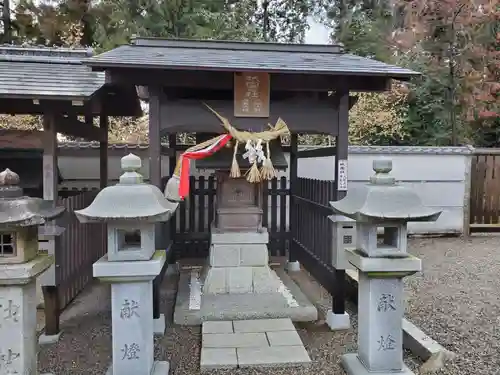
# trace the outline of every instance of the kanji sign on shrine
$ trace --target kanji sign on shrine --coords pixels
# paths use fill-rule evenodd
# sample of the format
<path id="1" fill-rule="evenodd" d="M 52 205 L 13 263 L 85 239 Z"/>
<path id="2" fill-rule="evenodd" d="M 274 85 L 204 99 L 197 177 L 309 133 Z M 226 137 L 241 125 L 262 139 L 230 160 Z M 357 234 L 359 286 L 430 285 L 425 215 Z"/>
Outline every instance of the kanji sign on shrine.
<path id="1" fill-rule="evenodd" d="M 269 117 L 270 105 L 270 79 L 268 73 L 258 72 L 239 72 L 234 74 L 234 117 Z"/>

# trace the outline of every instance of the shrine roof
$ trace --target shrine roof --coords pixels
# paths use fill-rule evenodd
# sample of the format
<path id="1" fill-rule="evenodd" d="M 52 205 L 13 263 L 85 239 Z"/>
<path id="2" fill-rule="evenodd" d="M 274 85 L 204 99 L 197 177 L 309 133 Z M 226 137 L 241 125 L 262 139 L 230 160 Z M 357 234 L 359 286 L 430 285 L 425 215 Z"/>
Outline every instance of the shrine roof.
<path id="1" fill-rule="evenodd" d="M 150 38 L 136 38 L 130 45 L 123 45 L 102 54 L 86 59 L 85 64 L 97 69 L 116 68 L 136 68 L 188 70 L 233 71 L 262 71 L 274 73 L 322 74 L 340 75 L 381 76 L 398 79 L 407 79 L 420 74 L 411 70 L 387 64 L 374 60 L 345 53 L 340 45 L 317 45 L 214 41 Z"/>
<path id="2" fill-rule="evenodd" d="M 28 46 L 0 45 L 0 98 L 6 100 L 1 103 L 1 112 L 6 113 L 35 113 L 44 112 L 32 106 L 31 100 L 54 101 L 89 101 L 100 103 L 98 113 L 105 112 L 110 115 L 121 116 L 137 116 L 142 114 L 138 97 L 135 88 L 126 88 L 108 84 L 105 80 L 105 73 L 93 71 L 81 62 L 93 54 L 91 49 L 78 49 L 38 46 L 34 47 Z"/>
<path id="3" fill-rule="evenodd" d="M 15 98 L 34 97 L 56 99 L 76 100 L 87 98 L 102 87 L 105 82 L 104 73 L 92 71 L 80 62 L 93 54 L 91 50 L 42 47 L 0 46 L 0 97 Z"/>

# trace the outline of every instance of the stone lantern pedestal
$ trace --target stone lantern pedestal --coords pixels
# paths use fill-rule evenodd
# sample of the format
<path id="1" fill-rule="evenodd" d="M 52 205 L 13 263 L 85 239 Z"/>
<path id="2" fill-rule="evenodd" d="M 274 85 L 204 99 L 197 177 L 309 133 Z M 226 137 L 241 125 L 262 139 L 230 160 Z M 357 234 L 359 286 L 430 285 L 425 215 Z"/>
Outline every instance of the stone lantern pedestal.
<path id="1" fill-rule="evenodd" d="M 46 255 L 38 255 L 38 226 L 42 225 L 63 213 L 64 207 L 54 207 L 52 202 L 37 198 L 31 198 L 22 195 L 22 189 L 18 187 L 19 176 L 8 169 L 0 174 L 0 375 L 15 374 L 37 374 L 37 353 L 36 308 L 37 304 L 36 293 L 36 278 L 53 264 L 53 259 Z"/>
<path id="2" fill-rule="evenodd" d="M 150 260 L 140 261 L 133 261 L 113 262 L 104 257 L 93 264 L 93 275 L 101 281 L 111 283 L 112 333 L 112 364 L 106 375 L 136 374 L 159 375 L 169 374 L 169 362 L 154 362 L 153 302 L 153 280 L 160 272 L 166 260 L 165 251 L 157 251 Z"/>
<path id="3" fill-rule="evenodd" d="M 81 222 L 106 222 L 108 230 L 108 253 L 96 262 L 93 267 L 94 276 L 102 281 L 111 283 L 112 313 L 112 362 L 107 375 L 166 375 L 170 371 L 168 362 L 154 361 L 153 279 L 160 274 L 166 260 L 166 252 L 155 248 L 155 223 L 169 220 L 177 207 L 177 203 L 168 202 L 156 186 L 145 184 L 141 175 L 137 172 L 141 166 L 141 158 L 131 154 L 122 158 L 123 173 L 118 184 L 102 190 L 89 207 L 75 212 Z"/>
<path id="4" fill-rule="evenodd" d="M 356 220 L 356 247 L 346 249 L 347 261 L 359 271 L 358 296 L 358 353 L 353 353 L 342 356 L 342 364 L 349 375 L 366 375 L 374 373 L 381 375 L 409 375 L 413 372 L 403 364 L 403 342 L 402 321 L 404 312 L 403 285 L 403 278 L 421 270 L 421 260 L 407 253 L 407 222 L 412 221 L 435 221 L 442 212 L 423 206 L 418 195 L 411 190 L 395 183 L 395 179 L 389 175 L 393 163 L 389 160 L 375 160 L 372 167 L 376 173 L 365 186 L 350 190 L 345 198 L 339 201 L 330 203 L 336 213 Z M 383 238 L 378 238 L 378 232 L 383 232 Z"/>

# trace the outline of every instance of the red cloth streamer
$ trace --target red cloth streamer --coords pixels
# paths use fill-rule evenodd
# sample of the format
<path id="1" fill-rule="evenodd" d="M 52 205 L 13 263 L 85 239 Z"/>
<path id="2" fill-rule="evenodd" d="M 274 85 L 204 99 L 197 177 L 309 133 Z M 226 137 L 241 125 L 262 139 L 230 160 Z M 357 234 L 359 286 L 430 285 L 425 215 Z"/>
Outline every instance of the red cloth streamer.
<path id="1" fill-rule="evenodd" d="M 229 134 L 225 134 L 220 136 L 214 143 L 202 149 L 195 151 L 190 152 L 186 152 L 181 155 L 180 181 L 179 190 L 179 195 L 182 200 L 189 194 L 189 182 L 190 164 L 190 160 L 195 160 L 202 159 L 211 155 L 218 151 L 227 144 L 227 142 L 233 137 Z"/>

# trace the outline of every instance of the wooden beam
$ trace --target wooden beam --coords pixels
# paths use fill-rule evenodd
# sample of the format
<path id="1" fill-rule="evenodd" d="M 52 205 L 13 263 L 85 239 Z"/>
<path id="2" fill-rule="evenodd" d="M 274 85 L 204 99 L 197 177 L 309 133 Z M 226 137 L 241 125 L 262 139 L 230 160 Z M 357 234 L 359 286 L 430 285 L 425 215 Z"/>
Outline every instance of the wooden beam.
<path id="1" fill-rule="evenodd" d="M 108 183 L 108 122 L 108 117 L 105 115 L 100 115 L 100 127 L 99 129 L 103 138 L 104 139 L 100 141 L 99 146 L 100 172 L 100 189 L 104 189 Z"/>
<path id="2" fill-rule="evenodd" d="M 330 147 L 322 147 L 314 149 L 305 150 L 299 151 L 297 153 L 297 158 L 310 158 L 323 157 L 336 156 L 336 148 L 337 147 L 334 146 Z"/>
<path id="3" fill-rule="evenodd" d="M 337 111 L 334 98 L 330 97 L 320 101 L 310 98 L 299 98 L 274 102 L 271 105 L 269 118 L 240 118 L 234 117 L 234 104 L 232 100 L 175 100 L 162 102 L 162 118 L 168 118 L 168 122 L 162 120 L 161 125 L 163 132 L 173 133 L 187 131 L 191 132 L 220 133 L 224 131 L 220 121 L 203 103 L 207 104 L 221 115 L 225 117 L 237 128 L 252 131 L 260 131 L 266 128 L 268 123 L 274 125 L 279 118 L 283 119 L 287 124 L 291 132 L 300 133 L 322 133 L 337 136 Z"/>
<path id="4" fill-rule="evenodd" d="M 160 84 L 165 87 L 178 88 L 190 88 L 233 89 L 233 73 L 229 72 L 168 70 L 156 70 L 121 68 L 106 69 L 106 81 L 113 84 L 156 85 Z M 338 89 L 347 89 L 351 91 L 386 91 L 390 89 L 392 79 L 381 76 L 350 76 L 311 74 L 295 74 L 273 73 L 271 77 L 271 90 L 286 91 L 332 91 Z"/>
<path id="5" fill-rule="evenodd" d="M 74 137 L 83 138 L 90 141 L 102 141 L 106 140 L 104 135 L 98 127 L 93 126 L 91 116 L 86 116 L 86 120 L 87 121 L 83 122 L 77 119 L 76 116 L 57 116 L 55 125 L 57 132 Z"/>

